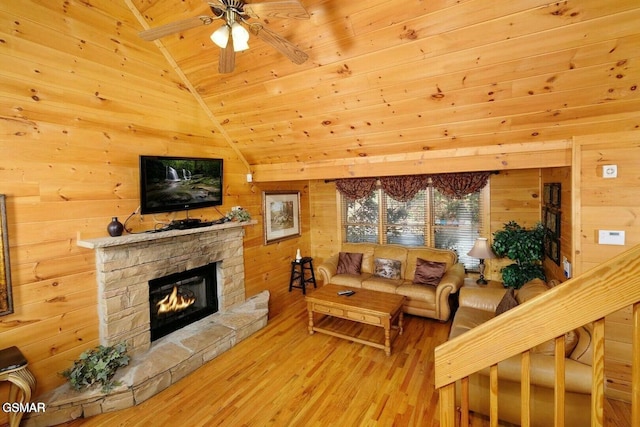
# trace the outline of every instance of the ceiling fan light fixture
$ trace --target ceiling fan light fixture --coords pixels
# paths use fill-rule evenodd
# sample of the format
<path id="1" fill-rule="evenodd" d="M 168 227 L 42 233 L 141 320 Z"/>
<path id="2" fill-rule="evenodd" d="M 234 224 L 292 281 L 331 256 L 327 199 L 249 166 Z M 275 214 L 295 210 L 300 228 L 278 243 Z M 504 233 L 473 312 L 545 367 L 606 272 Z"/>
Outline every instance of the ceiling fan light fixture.
<path id="1" fill-rule="evenodd" d="M 232 39 L 233 43 L 233 47 L 236 52 L 247 50 L 249 47 L 248 43 L 249 37 L 249 32 L 241 25 L 237 22 L 234 22 L 231 26 Z"/>
<path id="2" fill-rule="evenodd" d="M 221 48 L 226 48 L 228 43 L 230 31 L 229 25 L 225 24 L 212 33 L 210 37 L 213 42 Z"/>

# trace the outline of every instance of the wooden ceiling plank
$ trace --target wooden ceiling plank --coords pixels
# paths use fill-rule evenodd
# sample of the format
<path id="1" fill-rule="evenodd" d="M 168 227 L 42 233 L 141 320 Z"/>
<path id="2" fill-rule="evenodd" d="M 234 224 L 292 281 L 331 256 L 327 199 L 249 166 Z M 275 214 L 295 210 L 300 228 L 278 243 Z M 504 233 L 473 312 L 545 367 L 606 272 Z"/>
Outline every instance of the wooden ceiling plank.
<path id="1" fill-rule="evenodd" d="M 317 146 L 311 143 L 306 143 L 304 152 L 296 149 L 299 144 L 290 139 L 279 141 L 270 145 L 264 151 L 252 145 L 250 163 L 273 163 L 287 157 L 286 153 L 295 152 L 297 160 L 330 159 L 376 155 L 384 153 L 430 151 L 453 147 L 471 147 L 491 141 L 494 145 L 508 145 L 518 142 L 530 142 L 551 140 L 569 135 L 585 135 L 601 131 L 613 132 L 617 130 L 636 130 L 640 124 L 637 115 L 636 105 L 630 105 L 630 112 L 615 113 L 605 117 L 597 117 L 569 120 L 557 123 L 552 127 L 529 128 L 520 126 L 514 129 L 481 133 L 476 126 L 465 133 L 460 132 L 453 136 L 444 136 L 435 132 L 431 135 L 427 129 L 415 128 L 399 134 L 391 132 L 354 138 L 345 137 L 327 143 L 325 138 L 311 138 L 312 142 L 318 140 L 323 141 L 322 145 Z M 366 150 L 360 145 L 364 142 L 368 142 Z"/>

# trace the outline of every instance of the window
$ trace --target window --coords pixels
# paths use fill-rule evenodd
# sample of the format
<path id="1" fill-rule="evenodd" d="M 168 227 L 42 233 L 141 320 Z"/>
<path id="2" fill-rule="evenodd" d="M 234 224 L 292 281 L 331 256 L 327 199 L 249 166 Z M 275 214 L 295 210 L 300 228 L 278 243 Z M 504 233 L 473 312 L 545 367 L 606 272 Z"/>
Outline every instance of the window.
<path id="1" fill-rule="evenodd" d="M 399 244 L 407 246 L 427 246 L 454 250 L 458 255 L 459 262 L 464 263 L 466 270 L 477 270 L 479 259 L 467 256 L 477 237 L 483 235 L 482 224 L 483 192 L 473 193 L 461 199 L 456 199 L 445 196 L 436 189 L 431 187 L 418 192 L 414 198 L 406 202 L 398 202 L 385 193 L 382 189 L 378 188 L 367 198 L 353 202 L 342 196 L 342 223 L 345 242 L 365 242 L 385 244 Z"/>

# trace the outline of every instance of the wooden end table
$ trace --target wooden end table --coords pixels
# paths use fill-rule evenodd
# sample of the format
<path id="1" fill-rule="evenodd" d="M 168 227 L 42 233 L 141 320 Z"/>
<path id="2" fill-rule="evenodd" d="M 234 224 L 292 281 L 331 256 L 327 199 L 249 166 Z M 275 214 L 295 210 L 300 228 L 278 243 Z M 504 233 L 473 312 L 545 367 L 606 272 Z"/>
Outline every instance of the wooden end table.
<path id="1" fill-rule="evenodd" d="M 319 332 L 382 349 L 383 349 L 388 357 L 391 353 L 391 341 L 403 333 L 403 312 L 404 296 L 362 289 L 339 286 L 331 284 L 327 284 L 306 296 L 309 320 L 308 325 L 309 335 Z M 316 313 L 324 317 L 330 316 L 384 328 L 384 344 L 355 337 L 322 327 L 321 323 L 316 323 Z M 338 295 L 339 290 L 355 290 L 355 294 L 350 296 Z M 392 338 L 391 330 L 397 331 Z"/>

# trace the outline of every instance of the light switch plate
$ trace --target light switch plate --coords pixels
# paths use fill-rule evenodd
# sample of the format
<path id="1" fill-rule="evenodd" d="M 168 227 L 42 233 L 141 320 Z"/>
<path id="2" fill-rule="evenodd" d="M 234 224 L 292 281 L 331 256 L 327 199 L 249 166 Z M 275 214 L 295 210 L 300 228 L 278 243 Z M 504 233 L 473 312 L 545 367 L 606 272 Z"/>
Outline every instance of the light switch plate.
<path id="1" fill-rule="evenodd" d="M 625 245 L 625 231 L 607 230 L 599 230 L 598 243 L 602 245 Z"/>
<path id="2" fill-rule="evenodd" d="M 616 178 L 617 176 L 617 165 L 604 165 L 602 166 L 603 174 L 603 178 Z"/>

